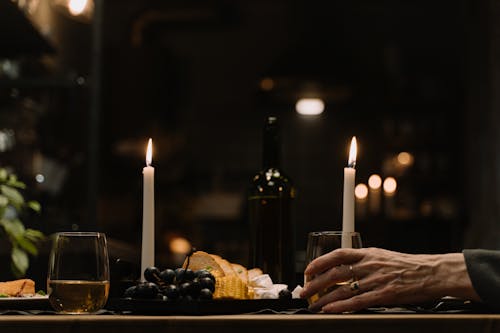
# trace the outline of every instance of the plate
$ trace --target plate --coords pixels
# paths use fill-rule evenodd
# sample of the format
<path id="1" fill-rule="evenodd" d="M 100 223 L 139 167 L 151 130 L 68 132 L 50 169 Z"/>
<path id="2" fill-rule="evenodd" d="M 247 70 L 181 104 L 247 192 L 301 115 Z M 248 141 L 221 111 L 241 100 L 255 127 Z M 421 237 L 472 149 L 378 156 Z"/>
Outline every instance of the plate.
<path id="1" fill-rule="evenodd" d="M 8 309 L 9 310 L 47 310 L 52 309 L 48 300 L 48 296 L 34 296 L 30 297 L 0 297 L 0 309 L 4 310 Z"/>
<path id="2" fill-rule="evenodd" d="M 130 299 L 117 298 L 109 300 L 106 309 L 121 312 L 129 312 L 134 314 L 149 315 L 210 315 L 237 314 L 261 312 L 270 311 L 275 312 L 290 311 L 300 309 L 306 309 L 308 306 L 307 301 L 302 299 L 267 299 L 245 300 L 210 300 L 176 301 L 153 300 L 141 299 Z"/>

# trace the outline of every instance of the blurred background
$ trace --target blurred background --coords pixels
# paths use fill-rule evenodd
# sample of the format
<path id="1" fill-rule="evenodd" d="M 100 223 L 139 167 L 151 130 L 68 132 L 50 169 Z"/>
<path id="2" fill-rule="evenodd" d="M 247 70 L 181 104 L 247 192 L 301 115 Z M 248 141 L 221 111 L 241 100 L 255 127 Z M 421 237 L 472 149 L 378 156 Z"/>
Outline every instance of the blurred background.
<path id="1" fill-rule="evenodd" d="M 343 169 L 348 159 L 348 145 L 353 134 L 358 138 L 356 205 L 356 229 L 362 233 L 364 245 L 414 253 L 456 252 L 466 247 L 500 248 L 500 159 L 500 135 L 497 127 L 500 122 L 500 44 L 498 40 L 500 4 L 484 0 L 397 1 L 391 0 L 320 1 L 316 0 L 197 1 L 119 0 L 0 0 L 0 166 L 12 168 L 28 186 L 26 195 L 41 202 L 43 213 L 26 224 L 47 234 L 64 230 L 98 230 L 107 233 L 114 256 L 138 264 L 142 223 L 142 178 L 147 140 L 153 138 L 156 197 L 156 242 L 157 266 L 177 266 L 191 245 L 245 264 L 248 259 L 246 191 L 252 176 L 260 169 L 263 119 L 270 114 L 280 117 L 283 146 L 283 168 L 298 188 L 292 215 L 296 226 L 297 270 L 300 274 L 308 231 L 341 229 Z M 29 274 L 42 276 L 47 268 L 44 251 L 32 264 Z M 3 257 L 8 258 L 9 248 L 5 245 Z"/>

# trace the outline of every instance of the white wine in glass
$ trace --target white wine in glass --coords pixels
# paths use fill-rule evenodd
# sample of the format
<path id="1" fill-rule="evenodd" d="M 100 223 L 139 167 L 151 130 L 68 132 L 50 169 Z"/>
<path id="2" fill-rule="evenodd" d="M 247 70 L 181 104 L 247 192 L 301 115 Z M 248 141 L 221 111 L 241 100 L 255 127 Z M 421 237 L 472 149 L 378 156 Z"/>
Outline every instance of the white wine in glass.
<path id="1" fill-rule="evenodd" d="M 101 233 L 83 232 L 56 233 L 51 253 L 47 285 L 50 305 L 58 312 L 72 314 L 87 314 L 94 313 L 103 308 L 107 301 L 110 286 L 109 277 L 109 262 L 105 235 Z"/>

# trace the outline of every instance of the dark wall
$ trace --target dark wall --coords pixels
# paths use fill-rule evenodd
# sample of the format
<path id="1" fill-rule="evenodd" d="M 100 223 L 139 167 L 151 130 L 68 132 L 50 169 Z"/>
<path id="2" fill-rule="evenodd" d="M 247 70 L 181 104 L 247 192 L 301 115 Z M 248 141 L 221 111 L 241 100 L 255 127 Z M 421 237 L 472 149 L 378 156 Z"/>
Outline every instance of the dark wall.
<path id="1" fill-rule="evenodd" d="M 263 117 L 271 112 L 279 115 L 284 125 L 284 167 L 296 182 L 299 193 L 294 214 L 297 223 L 299 248 L 304 246 L 306 231 L 339 228 L 341 216 L 342 169 L 347 159 L 346 147 L 352 135 L 357 135 L 360 145 L 358 180 L 365 183 L 372 172 L 384 175 L 384 162 L 402 150 L 415 154 L 415 167 L 400 177 L 402 197 L 397 199 L 405 214 L 403 218 L 383 215 L 359 219 L 359 228 L 366 233 L 366 244 L 411 251 L 441 251 L 459 248 L 467 215 L 463 208 L 465 188 L 460 179 L 466 178 L 464 140 L 466 33 L 464 3 L 454 1 L 401 3 L 396 1 L 313 2 L 261 1 L 165 3 L 161 2 L 138 3 L 131 1 L 107 4 L 105 12 L 104 75 L 102 141 L 102 201 L 106 207 L 126 196 L 131 203 L 118 214 L 114 208 L 102 209 L 101 222 L 122 237 L 132 238 L 130 234 L 122 235 L 116 226 L 124 223 L 140 231 L 141 169 L 143 162 L 143 148 L 148 137 L 153 137 L 157 147 L 154 164 L 157 168 L 158 229 L 179 231 L 203 246 L 235 254 L 246 227 L 244 207 L 247 180 L 260 166 L 260 134 Z M 300 95 L 300 82 L 319 82 L 327 92 L 325 113 L 317 119 L 303 119 L 293 112 L 294 103 Z M 199 211 L 199 202 L 222 193 L 231 196 L 239 214 L 215 216 L 209 210 Z M 276 85 L 273 91 L 262 91 L 258 84 L 263 77 L 274 77 Z M 337 98 L 339 85 L 349 91 L 349 98 Z M 433 214 L 423 215 L 421 207 L 430 202 Z M 430 232 L 437 233 L 431 241 L 419 242 Z M 127 143 L 135 147 L 122 152 Z"/>

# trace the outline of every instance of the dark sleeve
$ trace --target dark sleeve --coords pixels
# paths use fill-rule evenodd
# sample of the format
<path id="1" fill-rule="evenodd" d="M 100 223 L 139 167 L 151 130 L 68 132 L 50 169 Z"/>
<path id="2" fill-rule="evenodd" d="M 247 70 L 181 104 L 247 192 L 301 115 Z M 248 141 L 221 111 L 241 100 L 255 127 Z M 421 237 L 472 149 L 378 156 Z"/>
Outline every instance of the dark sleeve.
<path id="1" fill-rule="evenodd" d="M 474 288 L 476 292 L 480 297 L 484 303 L 495 308 L 500 309 L 500 251 L 474 249 L 472 250 L 463 250 L 463 252 L 468 272 Z"/>

